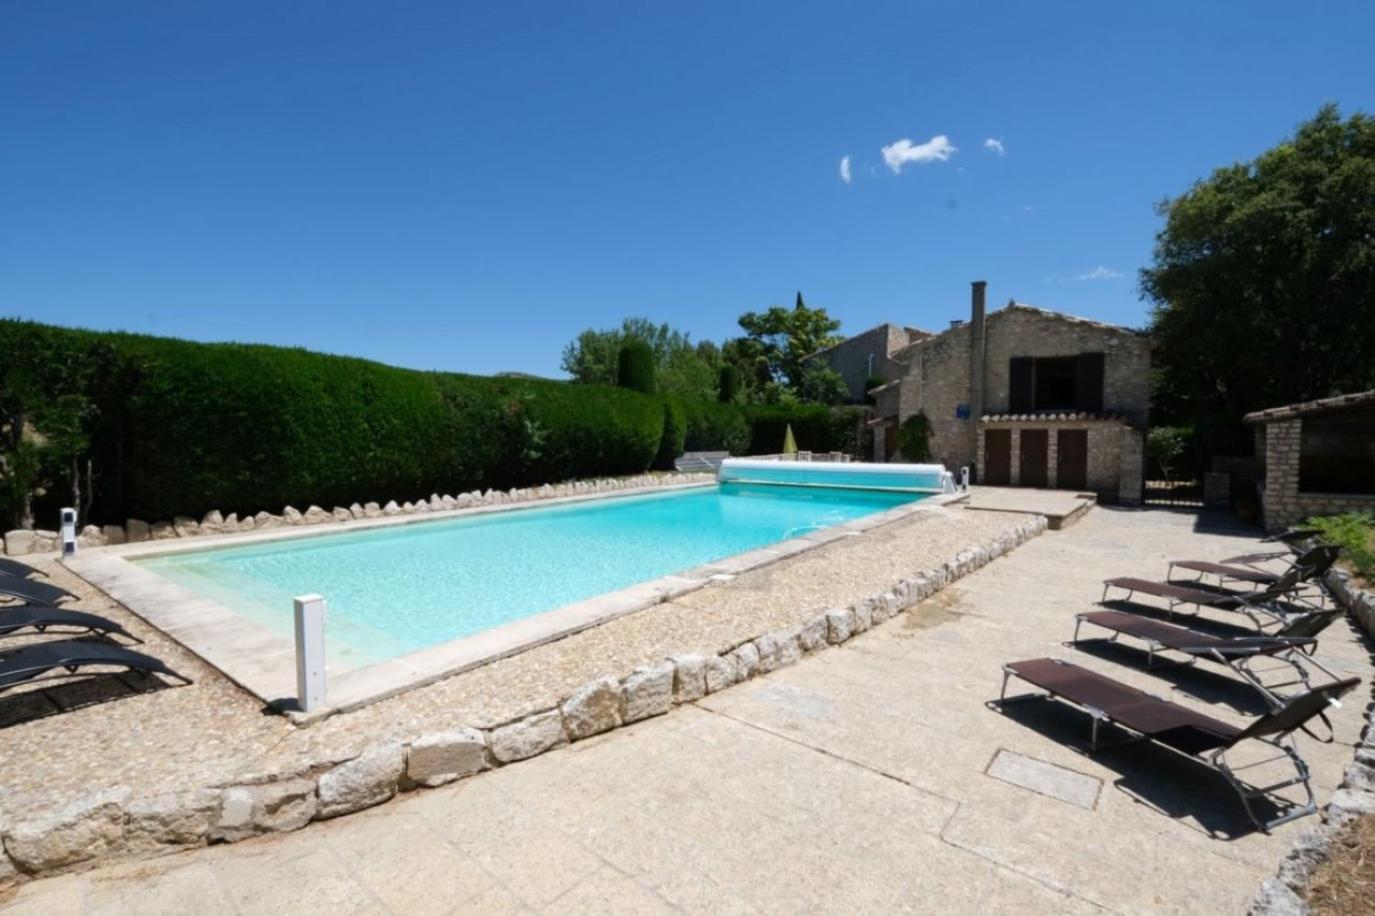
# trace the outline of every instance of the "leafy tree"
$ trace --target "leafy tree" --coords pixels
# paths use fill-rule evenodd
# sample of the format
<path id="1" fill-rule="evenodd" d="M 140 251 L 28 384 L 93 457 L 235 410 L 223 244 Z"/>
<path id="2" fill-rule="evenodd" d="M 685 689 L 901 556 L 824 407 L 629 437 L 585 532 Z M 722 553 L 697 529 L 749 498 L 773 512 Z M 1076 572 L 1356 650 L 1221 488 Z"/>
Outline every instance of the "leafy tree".
<path id="1" fill-rule="evenodd" d="M 1157 236 L 1153 265 L 1141 271 L 1142 290 L 1155 304 L 1153 318 L 1156 412 L 1166 422 L 1194 422 L 1204 449 L 1244 450 L 1250 440 L 1240 418 L 1248 411 L 1375 386 L 1375 119 L 1358 112 L 1343 122 L 1335 105 L 1326 105 L 1288 139 L 1249 162 L 1219 168 L 1180 197 L 1158 205 L 1166 223 Z"/>
<path id="2" fill-rule="evenodd" d="M 835 333 L 840 327 L 839 320 L 831 318 L 824 308 L 807 307 L 799 291 L 793 309 L 789 310 L 779 306 L 772 306 L 764 312 L 748 312 L 740 317 L 739 324 L 746 333 L 746 342 L 737 347 L 738 355 L 753 362 L 758 373 L 761 359 L 766 366 L 770 380 L 785 383 L 796 390 L 801 387 L 805 368 L 804 358 L 840 340 Z"/>
<path id="3" fill-rule="evenodd" d="M 713 342 L 692 343 L 689 335 L 666 324 L 657 324 L 645 318 L 633 317 L 624 320 L 619 328 L 604 330 L 586 329 L 564 348 L 561 366 L 578 383 L 617 384 L 619 354 L 623 345 L 630 340 L 641 340 L 650 347 L 656 367 L 657 386 L 660 391 L 691 399 L 709 399 L 715 397 L 717 372 L 722 361 L 720 350 Z"/>
<path id="4" fill-rule="evenodd" d="M 1192 436 L 1192 430 L 1187 427 L 1167 426 L 1157 426 L 1150 429 L 1147 435 L 1146 450 L 1148 458 L 1152 460 L 1162 479 L 1168 481 L 1175 480 L 1174 474 L 1179 460 L 1185 453 Z"/>
<path id="5" fill-rule="evenodd" d="M 620 348 L 618 359 L 617 386 L 650 394 L 656 393 L 656 369 L 653 351 L 648 343 L 639 339 L 628 339 Z"/>
<path id="6" fill-rule="evenodd" d="M 740 373 L 738 368 L 735 364 L 727 363 L 720 367 L 718 374 L 718 400 L 722 403 L 734 403 L 738 397 L 740 388 Z"/>
<path id="7" fill-rule="evenodd" d="M 845 403 L 849 397 L 849 390 L 840 374 L 828 366 L 813 362 L 804 367 L 797 390 L 797 394 L 801 401 L 836 405 Z"/>

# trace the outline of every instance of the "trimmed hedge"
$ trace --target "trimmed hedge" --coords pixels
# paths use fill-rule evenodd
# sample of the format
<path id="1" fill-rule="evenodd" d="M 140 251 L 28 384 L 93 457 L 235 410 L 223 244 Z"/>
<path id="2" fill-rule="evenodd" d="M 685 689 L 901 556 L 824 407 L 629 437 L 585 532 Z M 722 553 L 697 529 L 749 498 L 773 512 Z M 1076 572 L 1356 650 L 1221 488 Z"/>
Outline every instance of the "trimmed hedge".
<path id="1" fill-rule="evenodd" d="M 413 371 L 359 359 L 263 345 L 207 344 L 141 335 L 75 330 L 0 319 L 0 362 L 31 369 L 47 397 L 80 392 L 91 402 L 91 452 L 97 477 L 89 522 L 121 522 L 130 517 L 154 520 L 209 511 L 279 512 L 284 505 L 340 505 L 488 488 L 498 489 L 577 478 L 634 474 L 672 461 L 682 450 L 725 450 L 735 454 L 778 452 L 789 421 L 802 448 L 820 451 L 853 449 L 859 424 L 857 412 L 812 405 L 749 408 L 713 402 L 688 403 L 614 387 L 529 379 Z M 43 519 L 65 498 L 54 493 L 40 503 Z M 666 429 L 671 435 L 662 455 L 660 448 Z"/>

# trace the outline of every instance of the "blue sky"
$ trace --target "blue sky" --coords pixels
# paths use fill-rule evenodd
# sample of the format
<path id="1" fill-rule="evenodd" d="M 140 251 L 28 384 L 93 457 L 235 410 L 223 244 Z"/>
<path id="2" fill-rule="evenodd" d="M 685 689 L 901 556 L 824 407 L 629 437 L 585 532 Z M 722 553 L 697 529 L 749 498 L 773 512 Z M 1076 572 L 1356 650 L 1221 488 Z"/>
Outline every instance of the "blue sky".
<path id="1" fill-rule="evenodd" d="M 1129 325 L 1147 320 L 1134 275 L 1150 259 L 1158 202 L 1220 165 L 1256 155 L 1330 100 L 1348 112 L 1375 109 L 1374 7 L 1357 3 L 958 4 L 726 3 L 28 3 L 0 0 L 0 315 L 187 337 L 292 344 L 422 368 L 556 374 L 562 346 L 581 329 L 640 313 L 715 340 L 734 333 L 740 312 L 789 302 L 798 288 L 856 332 L 886 319 L 936 329 L 967 312 L 969 280 L 987 279 L 991 304 L 1017 300 Z"/>

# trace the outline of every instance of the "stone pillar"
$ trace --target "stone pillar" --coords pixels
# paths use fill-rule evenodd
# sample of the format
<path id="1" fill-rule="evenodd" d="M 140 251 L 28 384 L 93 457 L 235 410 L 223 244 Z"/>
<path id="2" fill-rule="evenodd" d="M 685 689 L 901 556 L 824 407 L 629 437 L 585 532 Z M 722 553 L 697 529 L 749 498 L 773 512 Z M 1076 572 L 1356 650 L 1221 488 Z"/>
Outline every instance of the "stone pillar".
<path id="1" fill-rule="evenodd" d="M 1301 520 L 1302 514 L 1298 499 L 1302 420 L 1298 419 L 1271 421 L 1266 425 L 1265 444 L 1265 487 L 1263 495 L 1263 508 L 1264 526 L 1269 531 L 1276 531 Z"/>
<path id="2" fill-rule="evenodd" d="M 972 418 L 975 428 L 975 463 L 973 471 L 974 482 L 980 482 L 984 481 L 985 467 L 985 438 L 983 425 L 978 418 Z M 958 469 L 952 469 L 952 473 L 958 473 Z"/>
<path id="3" fill-rule="evenodd" d="M 1118 499 L 1120 504 L 1130 506 L 1141 505 L 1143 498 L 1144 474 L 1144 431 L 1122 426 L 1119 464 L 1119 476 Z"/>
<path id="4" fill-rule="evenodd" d="M 1048 428 L 1047 433 L 1047 488 L 1058 489 L 1058 428 Z"/>
<path id="5" fill-rule="evenodd" d="M 1021 428 L 1013 427 L 1010 436 L 1010 486 L 1020 486 L 1020 450 Z"/>
<path id="6" fill-rule="evenodd" d="M 872 461 L 881 463 L 885 461 L 886 447 L 886 423 L 873 428 L 873 448 Z"/>

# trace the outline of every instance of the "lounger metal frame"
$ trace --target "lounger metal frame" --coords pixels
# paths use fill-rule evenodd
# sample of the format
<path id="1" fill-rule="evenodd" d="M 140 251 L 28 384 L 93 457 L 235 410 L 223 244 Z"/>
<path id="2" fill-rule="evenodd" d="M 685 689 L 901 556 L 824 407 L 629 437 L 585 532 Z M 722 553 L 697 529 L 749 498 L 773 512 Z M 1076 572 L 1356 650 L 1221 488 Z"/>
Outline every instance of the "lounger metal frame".
<path id="1" fill-rule="evenodd" d="M 1271 708 L 1280 708 L 1289 697 L 1276 691 L 1281 688 L 1302 686 L 1305 693 L 1312 687 L 1307 665 L 1311 665 L 1333 680 L 1339 680 L 1337 675 L 1317 661 L 1314 655 L 1317 645 L 1317 638 L 1271 636 L 1251 638 L 1281 640 L 1291 644 L 1272 652 L 1259 651 L 1249 656 L 1231 657 L 1211 646 L 1189 647 L 1171 647 L 1151 638 L 1111 628 L 1087 618 L 1092 612 L 1077 613 L 1072 643 L 1077 646 L 1080 641 L 1080 629 L 1085 622 L 1110 632 L 1109 641 L 1118 642 L 1120 637 L 1125 636 L 1147 645 L 1147 670 L 1154 668 L 1157 656 L 1169 652 L 1178 652 L 1188 656 L 1183 660 L 1170 659 L 1163 667 L 1189 667 L 1195 665 L 1201 657 L 1225 666 L 1257 690 Z M 1251 663 L 1264 657 L 1286 664 L 1295 671 L 1296 678 L 1267 685 L 1251 667 Z"/>
<path id="2" fill-rule="evenodd" d="M 1316 798 L 1311 785 L 1311 770 L 1298 752 L 1294 731 L 1305 730 L 1303 723 L 1272 735 L 1243 735 L 1228 746 L 1198 754 L 1189 754 L 1128 727 L 1094 706 L 1072 700 L 1039 685 L 1032 684 L 1036 689 L 1045 690 L 1045 695 L 1033 694 L 1013 699 L 1051 698 L 1087 712 L 1092 719 L 1091 750 L 1098 751 L 1098 735 L 1100 723 L 1114 725 L 1132 734 L 1132 741 L 1149 741 L 1182 757 L 1203 764 L 1221 775 L 1239 796 L 1249 819 L 1263 832 L 1268 833 L 1276 827 L 1315 813 L 1317 809 Z M 1225 757 L 1243 738 L 1259 741 L 1280 751 L 1278 755 L 1234 768 Z M 1285 760 L 1293 767 L 1295 775 L 1259 788 L 1243 782 L 1237 773 Z M 1259 818 L 1252 804 L 1259 798 L 1267 799 L 1279 809 L 1289 808 L 1283 814 L 1268 821 Z M 1300 806 L 1279 794 L 1280 790 L 1302 785 L 1306 799 Z M 1006 690 L 1010 678 L 1017 674 L 1009 665 L 1004 665 L 1002 685 L 998 702 L 1000 708 L 1007 703 Z M 1171 702 L 1159 696 L 1141 691 L 1151 698 L 1165 702 Z M 1339 705 L 1335 699 L 1328 699 L 1333 706 Z"/>

